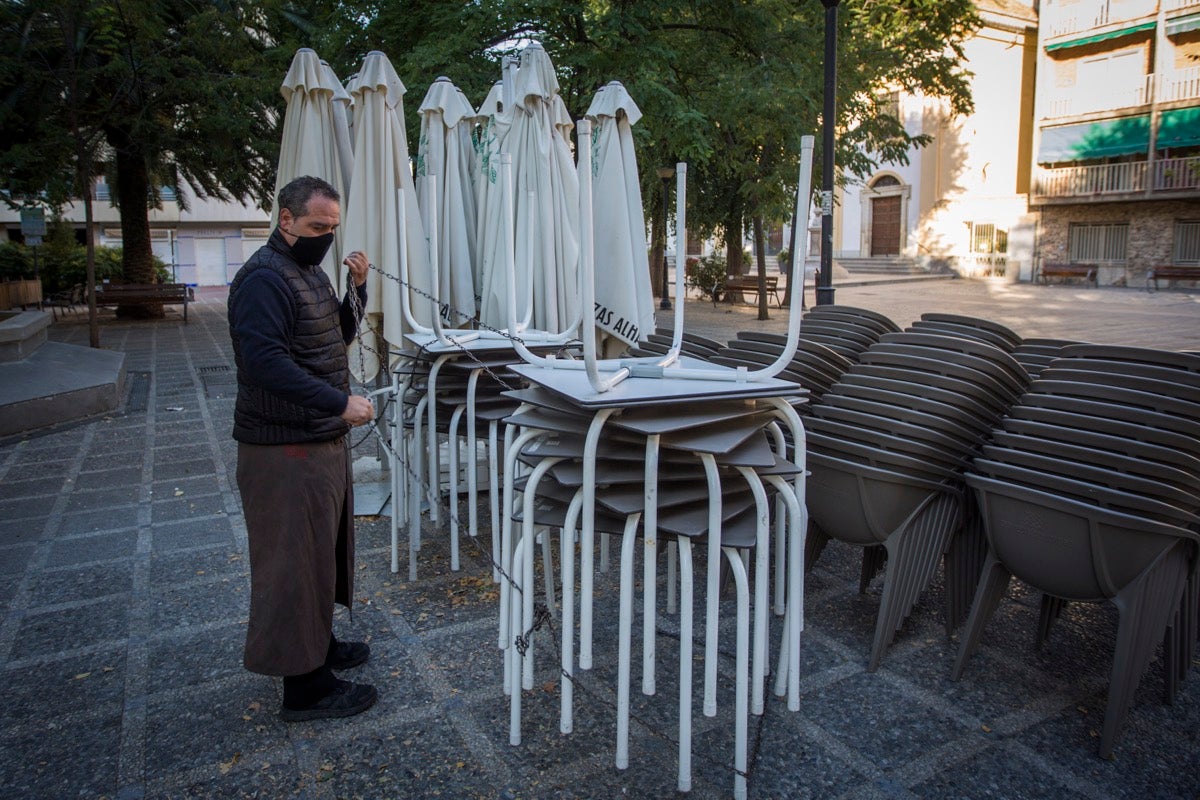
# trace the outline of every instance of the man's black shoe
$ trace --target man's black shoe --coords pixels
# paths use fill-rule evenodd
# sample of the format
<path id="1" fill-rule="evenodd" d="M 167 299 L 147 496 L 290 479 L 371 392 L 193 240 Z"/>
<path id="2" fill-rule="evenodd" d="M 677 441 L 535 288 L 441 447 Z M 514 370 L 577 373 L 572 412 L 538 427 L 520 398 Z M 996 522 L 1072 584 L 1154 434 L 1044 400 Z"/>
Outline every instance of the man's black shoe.
<path id="1" fill-rule="evenodd" d="M 312 704 L 303 708 L 289 708 L 285 706 L 281 708 L 280 717 L 286 722 L 295 722 L 331 718 L 349 717 L 365 711 L 377 701 L 378 693 L 374 686 L 338 680 L 337 685 L 331 692 Z"/>
<path id="2" fill-rule="evenodd" d="M 364 642 L 352 642 L 334 641 L 331 646 L 326 659 L 325 666 L 335 670 L 344 670 L 356 667 L 364 663 L 369 659 L 370 653 L 369 645 Z"/>

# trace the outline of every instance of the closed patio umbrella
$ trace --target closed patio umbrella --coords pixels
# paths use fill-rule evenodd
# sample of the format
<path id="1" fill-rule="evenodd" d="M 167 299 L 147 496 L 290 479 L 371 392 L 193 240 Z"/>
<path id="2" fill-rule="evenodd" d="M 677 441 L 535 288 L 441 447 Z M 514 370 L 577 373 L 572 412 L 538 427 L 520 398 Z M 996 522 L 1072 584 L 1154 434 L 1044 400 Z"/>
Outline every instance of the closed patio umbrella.
<path id="1" fill-rule="evenodd" d="M 415 180 L 425 229 L 432 235 L 436 230 L 439 290 L 445 324 L 458 327 L 476 315 L 475 290 L 472 265 L 476 248 L 476 201 L 472 177 L 474 154 L 471 137 L 476 114 L 472 106 L 448 78 L 439 77 L 430 87 L 419 109 L 422 118 Z"/>
<path id="2" fill-rule="evenodd" d="M 308 48 L 302 48 L 297 51 L 281 86 L 286 105 L 274 200 L 283 186 L 295 178 L 307 175 L 319 177 L 329 182 L 345 197 L 351 178 L 350 172 L 353 159 L 348 126 L 348 108 L 352 99 L 329 66 L 320 60 L 316 52 Z M 335 242 L 322 264 L 334 287 L 340 291 L 342 287 L 338 268 L 343 254 L 344 233 L 339 230 L 335 235 Z M 278 222 L 277 202 L 272 212 L 272 226 Z"/>
<path id="3" fill-rule="evenodd" d="M 570 326 L 579 316 L 577 273 L 580 248 L 579 239 L 578 180 L 568 138 L 573 124 L 558 91 L 559 87 L 552 63 L 542 46 L 535 42 L 524 48 L 513 88 L 514 103 L 511 126 L 500 147 L 512 155 L 513 165 L 514 240 L 518 309 L 522 309 L 532 283 L 534 328 L 557 332 Z M 506 325 L 504 271 L 494 268 L 484 271 L 481 319 L 488 324 Z"/>
<path id="4" fill-rule="evenodd" d="M 475 136 L 476 208 L 476 249 L 473 267 L 473 275 L 476 295 L 480 296 L 480 318 L 486 323 L 502 327 L 506 325 L 503 289 L 505 285 L 503 278 L 505 240 L 501 204 L 501 188 L 499 182 L 499 161 L 501 151 L 511 126 L 511 108 L 505 109 L 502 101 L 504 86 L 503 81 L 497 81 L 477 111 Z"/>
<path id="5" fill-rule="evenodd" d="M 429 292 L 429 260 L 423 225 L 420 220 L 403 117 L 404 86 L 387 57 L 380 51 L 369 52 L 350 88 L 354 98 L 355 161 L 350 193 L 344 205 L 342 230 L 346 249 L 366 252 L 377 268 L 368 273 L 368 324 L 381 332 L 389 348 L 401 348 L 408 328 L 402 312 L 401 259 L 407 259 L 410 284 L 419 291 Z M 360 381 L 372 379 L 380 366 L 376 356 L 369 351 L 351 353 L 351 365 Z M 431 322 L 430 302 L 418 292 L 411 292 L 412 311 L 419 324 L 427 325 Z"/>
<path id="6" fill-rule="evenodd" d="M 596 256 L 595 326 L 629 344 L 634 344 L 654 331 L 654 304 L 649 272 L 644 216 L 632 131 L 642 114 L 621 82 L 612 81 L 596 93 L 586 115 L 594 120 L 593 213 L 595 241 L 605 243 Z"/>

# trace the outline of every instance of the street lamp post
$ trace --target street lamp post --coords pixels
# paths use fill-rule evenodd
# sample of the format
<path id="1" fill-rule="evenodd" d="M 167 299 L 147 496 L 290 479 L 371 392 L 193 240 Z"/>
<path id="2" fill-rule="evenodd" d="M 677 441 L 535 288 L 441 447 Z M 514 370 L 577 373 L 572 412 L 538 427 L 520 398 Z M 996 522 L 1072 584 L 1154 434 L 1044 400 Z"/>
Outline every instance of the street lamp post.
<path id="1" fill-rule="evenodd" d="M 668 167 L 658 169 L 658 175 L 662 181 L 663 190 L 662 199 L 663 210 L 662 219 L 662 251 L 660 305 L 660 309 L 667 310 L 673 309 L 669 295 L 669 286 L 667 258 L 668 201 L 670 180 L 675 174 L 675 169 Z M 677 269 L 681 268 L 679 262 L 679 245 L 677 242 Z"/>
<path id="2" fill-rule="evenodd" d="M 823 121 L 823 147 L 821 207 L 822 211 L 820 265 L 816 291 L 816 305 L 829 305 L 834 303 L 834 290 L 832 282 L 834 159 L 834 139 L 836 88 L 836 63 L 838 7 L 840 0 L 822 0 L 825 10 L 824 90 Z"/>

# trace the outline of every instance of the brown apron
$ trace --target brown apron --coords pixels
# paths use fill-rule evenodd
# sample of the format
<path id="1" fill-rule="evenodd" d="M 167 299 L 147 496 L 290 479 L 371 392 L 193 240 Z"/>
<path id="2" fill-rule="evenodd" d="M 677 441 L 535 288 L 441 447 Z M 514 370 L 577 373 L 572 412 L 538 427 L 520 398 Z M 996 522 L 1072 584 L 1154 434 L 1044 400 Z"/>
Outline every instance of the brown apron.
<path id="1" fill-rule="evenodd" d="M 268 446 L 239 443 L 237 477 L 248 535 L 251 576 L 250 611 L 243 662 L 249 671 L 270 675 L 299 675 L 323 665 L 331 636 L 334 603 L 351 606 L 354 544 L 352 473 L 347 438 L 332 441 Z"/>

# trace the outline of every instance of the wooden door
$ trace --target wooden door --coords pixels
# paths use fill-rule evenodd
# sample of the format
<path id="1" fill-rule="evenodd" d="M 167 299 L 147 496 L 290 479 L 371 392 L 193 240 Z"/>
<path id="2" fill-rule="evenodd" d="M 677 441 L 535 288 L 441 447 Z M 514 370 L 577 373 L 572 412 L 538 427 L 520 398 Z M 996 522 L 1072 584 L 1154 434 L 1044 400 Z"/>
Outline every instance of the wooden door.
<path id="1" fill-rule="evenodd" d="M 872 199 L 871 256 L 899 255 L 900 249 L 901 197 L 896 195 Z"/>

